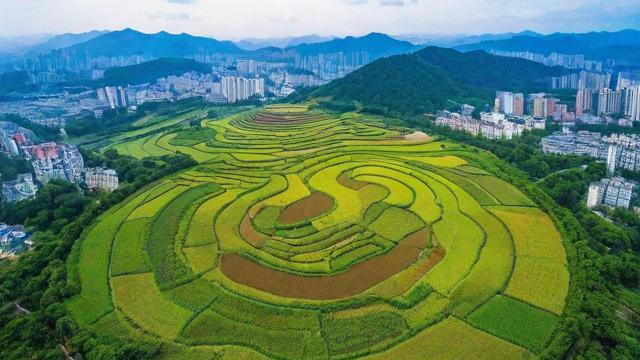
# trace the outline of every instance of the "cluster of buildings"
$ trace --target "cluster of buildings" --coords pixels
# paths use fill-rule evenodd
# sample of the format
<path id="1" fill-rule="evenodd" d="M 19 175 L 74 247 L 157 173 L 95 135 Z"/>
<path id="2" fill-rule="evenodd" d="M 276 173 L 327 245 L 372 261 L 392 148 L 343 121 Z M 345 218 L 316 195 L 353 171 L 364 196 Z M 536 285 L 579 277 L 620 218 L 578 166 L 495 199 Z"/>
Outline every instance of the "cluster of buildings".
<path id="1" fill-rule="evenodd" d="M 11 257 L 20 252 L 33 245 L 31 241 L 31 233 L 25 231 L 24 227 L 21 225 L 9 225 L 4 223 L 0 223 L 0 258 Z"/>
<path id="2" fill-rule="evenodd" d="M 548 66 L 561 66 L 572 69 L 583 69 L 589 71 L 595 71 L 599 72 L 608 67 L 613 67 L 614 64 L 612 60 L 605 62 L 590 60 L 586 60 L 583 54 L 565 54 L 552 52 L 548 55 L 525 51 L 517 51 L 491 50 L 490 53 L 494 55 L 500 56 L 520 58 L 544 64 Z"/>
<path id="3" fill-rule="evenodd" d="M 616 207 L 629 208 L 633 195 L 633 191 L 635 187 L 635 183 L 628 181 L 621 177 L 614 177 L 612 178 L 604 178 L 597 182 L 591 183 L 589 187 L 587 199 L 587 206 L 590 208 L 600 205 L 605 205 L 611 207 Z"/>
<path id="4" fill-rule="evenodd" d="M 530 116 L 509 115 L 495 112 L 488 113 L 484 112 L 480 114 L 480 119 L 475 119 L 469 115 L 472 111 L 468 105 L 463 109 L 463 114 L 454 112 L 444 111 L 438 111 L 434 123 L 439 126 L 443 126 L 451 128 L 455 130 L 464 131 L 476 136 L 481 135 L 490 139 L 510 139 L 514 136 L 520 135 L 524 130 L 545 129 L 545 119 L 535 119 Z"/>
<path id="5" fill-rule="evenodd" d="M 88 115 L 90 115 L 100 118 L 105 110 L 109 108 L 109 103 L 98 99 L 95 91 L 86 89 L 82 91 L 73 94 L 66 91 L 60 93 L 44 95 L 40 95 L 32 98 L 14 101 L 0 101 L 0 114 L 12 114 L 21 116 L 21 117 L 39 125 L 51 127 L 59 127 L 64 125 L 67 120 Z"/>
<path id="6" fill-rule="evenodd" d="M 110 108 L 113 109 L 121 107 L 128 107 L 128 99 L 126 90 L 121 87 L 104 87 L 96 90 L 98 100 L 104 103 L 108 103 Z"/>
<path id="7" fill-rule="evenodd" d="M 77 147 L 65 144 L 60 144 L 53 142 L 46 142 L 35 145 L 21 146 L 21 154 L 23 158 L 31 163 L 35 176 L 36 180 L 42 183 L 46 183 L 52 179 L 63 179 L 70 182 L 79 183 L 81 179 L 81 171 L 84 165 L 83 159 Z"/>
<path id="8" fill-rule="evenodd" d="M 351 72 L 369 63 L 374 60 L 369 52 L 363 51 L 357 51 L 353 52 L 347 52 L 323 53 L 312 55 L 297 55 L 294 60 L 295 67 L 310 71 L 317 75 L 322 79 L 328 81 L 342 77 Z"/>
<path id="9" fill-rule="evenodd" d="M 612 73 L 602 73 L 584 71 L 551 78 L 551 85 L 553 89 L 602 89 L 608 87 L 611 82 L 612 77 Z"/>
<path id="10" fill-rule="evenodd" d="M 550 117 L 557 121 L 575 121 L 575 113 L 569 112 L 566 104 L 561 104 L 559 99 L 555 98 L 544 93 L 534 93 L 530 94 L 525 98 L 524 93 L 515 93 L 504 91 L 497 91 L 494 106 L 494 112 L 507 115 L 520 116 L 527 114 L 537 119 L 542 119 Z"/>
<path id="11" fill-rule="evenodd" d="M 140 105 L 147 102 L 168 101 L 173 101 L 196 97 L 201 97 L 208 101 L 218 103 L 232 103 L 248 99 L 253 96 L 265 97 L 265 84 L 263 78 L 251 77 L 247 78 L 240 76 L 226 76 L 218 77 L 212 74 L 205 74 L 194 72 L 188 72 L 179 76 L 170 76 L 158 79 L 155 84 L 146 84 L 132 85 L 125 87 L 106 87 L 97 89 L 96 93 L 98 100 L 112 109 Z"/>
<path id="12" fill-rule="evenodd" d="M 608 173 L 614 173 L 618 169 L 625 169 L 633 171 L 640 171 L 640 136 L 633 134 L 629 135 L 623 134 L 614 134 L 607 136 L 602 136 L 598 132 L 579 131 L 575 133 L 571 132 L 558 133 L 543 138 L 541 142 L 542 148 L 545 153 L 566 154 L 572 154 L 592 157 L 604 162 L 606 162 Z"/>
<path id="13" fill-rule="evenodd" d="M 15 156 L 19 155 L 19 146 L 23 146 L 32 143 L 37 140 L 36 135 L 30 130 L 21 127 L 11 122 L 4 121 L 0 121 L 0 150 L 10 155 Z"/>
<path id="14" fill-rule="evenodd" d="M 83 184 L 89 189 L 101 189 L 112 191 L 118 188 L 118 177 L 115 170 L 109 169 L 84 167 L 84 161 L 77 147 L 71 145 L 52 142 L 47 142 L 35 144 L 31 141 L 38 139 L 28 133 L 29 131 L 15 125 L 10 126 L 0 121 L 0 129 L 10 129 L 8 130 L 0 130 L 0 150 L 10 156 L 19 157 L 29 162 L 33 169 L 32 173 L 18 174 L 17 179 L 2 182 L 2 193 L 4 201 L 15 202 L 35 197 L 38 189 L 37 184 L 45 184 L 53 179 L 61 179 L 78 184 Z"/>
<path id="15" fill-rule="evenodd" d="M 543 138 L 541 142 L 544 153 L 567 154 L 573 154 L 592 157 L 606 163 L 608 174 L 613 174 L 620 168 L 636 171 L 640 171 L 640 136 L 636 135 L 615 134 L 604 136 L 597 132 L 580 131 L 559 133 Z M 590 184 L 587 201 L 587 205 L 591 208 L 600 205 L 628 208 L 633 198 L 635 183 L 621 177 L 603 178 L 597 182 Z"/>
<path id="16" fill-rule="evenodd" d="M 614 173 L 617 169 L 621 168 L 633 171 L 640 171 L 640 136 L 633 134 L 629 135 L 623 134 L 614 134 L 607 136 L 602 136 L 598 132 L 579 131 L 577 132 L 566 132 L 554 134 L 543 138 L 541 142 L 544 153 L 567 154 L 572 154 L 588 156 L 606 162 L 609 173 Z"/>
<path id="17" fill-rule="evenodd" d="M 579 117 L 584 114 L 600 115 L 611 114 L 618 114 L 622 115 L 631 121 L 640 121 L 640 85 L 626 87 L 618 90 L 613 90 L 609 88 L 603 88 L 598 90 L 592 89 L 581 89 L 577 91 L 576 100 L 576 113 Z"/>

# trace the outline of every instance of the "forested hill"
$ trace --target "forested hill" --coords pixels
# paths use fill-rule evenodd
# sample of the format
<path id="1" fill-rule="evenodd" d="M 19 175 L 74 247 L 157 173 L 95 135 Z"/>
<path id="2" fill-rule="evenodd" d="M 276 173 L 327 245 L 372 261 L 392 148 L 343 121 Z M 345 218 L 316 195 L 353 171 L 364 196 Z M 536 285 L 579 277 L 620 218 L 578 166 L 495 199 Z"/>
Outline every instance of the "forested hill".
<path id="1" fill-rule="evenodd" d="M 463 53 L 455 50 L 436 47 L 428 47 L 415 53 L 384 58 L 365 66 L 341 79 L 335 80 L 310 93 L 309 97 L 329 97 L 338 101 L 356 101 L 367 107 L 377 108 L 388 115 L 401 116 L 413 116 L 428 112 L 433 112 L 451 105 L 452 101 L 479 104 L 490 103 L 497 90 L 525 92 L 545 91 L 549 83 L 550 77 L 560 75 L 569 71 L 560 67 L 548 67 L 541 64 L 525 60 L 495 56 L 479 51 Z"/>
<path id="2" fill-rule="evenodd" d="M 93 82 L 92 85 L 96 87 L 101 86 L 126 85 L 131 84 L 154 83 L 157 79 L 171 75 L 181 75 L 187 72 L 193 71 L 203 73 L 207 73 L 211 72 L 211 66 L 193 60 L 182 58 L 159 58 L 159 59 L 128 66 L 110 68 L 106 70 L 103 78 Z"/>

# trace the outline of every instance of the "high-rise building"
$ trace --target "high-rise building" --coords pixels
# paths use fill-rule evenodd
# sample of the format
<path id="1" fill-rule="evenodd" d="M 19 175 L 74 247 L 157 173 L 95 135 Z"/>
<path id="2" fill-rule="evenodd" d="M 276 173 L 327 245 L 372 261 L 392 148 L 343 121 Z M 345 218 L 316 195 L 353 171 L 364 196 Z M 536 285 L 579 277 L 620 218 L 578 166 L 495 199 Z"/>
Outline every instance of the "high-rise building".
<path id="1" fill-rule="evenodd" d="M 593 105 L 594 113 L 598 115 L 605 114 L 611 114 L 618 113 L 622 112 L 623 108 L 623 91 L 614 91 L 608 88 L 604 88 L 598 92 L 593 94 Z"/>
<path id="2" fill-rule="evenodd" d="M 614 145 L 610 145 L 608 149 L 606 161 L 607 171 L 609 174 L 613 174 L 615 172 L 617 164 L 619 159 L 620 153 L 618 146 Z"/>
<path id="3" fill-rule="evenodd" d="M 221 86 L 220 84 L 222 95 L 226 96 L 227 102 L 231 103 L 247 99 L 255 95 L 264 96 L 264 79 L 260 78 L 255 78 L 249 79 L 242 77 L 228 77 L 226 76 L 221 78 Z"/>
<path id="4" fill-rule="evenodd" d="M 624 92 L 624 113 L 630 120 L 635 121 L 640 121 L 640 86 L 632 86 L 626 88 Z"/>
<path id="5" fill-rule="evenodd" d="M 543 100 L 545 100 L 543 104 L 543 116 L 546 117 L 553 116 L 556 105 L 556 102 L 560 101 L 559 100 L 551 97 L 547 97 Z"/>
<path id="6" fill-rule="evenodd" d="M 502 91 L 498 91 L 496 94 L 496 99 L 499 99 L 499 107 L 498 112 L 505 114 L 513 114 L 514 94 L 510 92 Z"/>
<path id="7" fill-rule="evenodd" d="M 553 118 L 555 121 L 559 121 L 564 119 L 567 112 L 568 108 L 566 104 L 556 104 L 554 105 L 553 114 Z"/>
<path id="8" fill-rule="evenodd" d="M 595 91 L 590 89 L 581 89 L 577 91 L 576 98 L 576 116 L 580 116 L 587 112 L 591 112 L 593 109 L 593 98 Z"/>
<path id="9" fill-rule="evenodd" d="M 514 94 L 513 107 L 513 115 L 521 116 L 524 115 L 524 94 L 520 93 L 516 93 Z"/>
<path id="10" fill-rule="evenodd" d="M 524 115 L 524 95 L 521 93 L 515 93 L 503 91 L 497 91 L 496 94 L 494 112 L 502 113 L 508 115 Z"/>

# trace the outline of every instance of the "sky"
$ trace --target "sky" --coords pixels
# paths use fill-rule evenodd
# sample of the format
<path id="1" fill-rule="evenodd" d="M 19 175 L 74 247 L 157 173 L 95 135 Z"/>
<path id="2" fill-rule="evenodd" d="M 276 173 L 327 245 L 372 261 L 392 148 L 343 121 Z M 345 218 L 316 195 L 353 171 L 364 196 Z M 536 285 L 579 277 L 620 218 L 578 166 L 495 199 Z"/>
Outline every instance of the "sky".
<path id="1" fill-rule="evenodd" d="M 311 34 L 343 36 L 348 35 L 363 35 L 373 31 L 391 34 L 469 34 L 515 32 L 527 29 L 544 33 L 565 32 L 609 31 L 630 28 L 640 29 L 640 0 L 231 0 L 0 0 L 0 37 L 49 33 L 83 32 L 91 30 L 120 30 L 128 27 L 148 33 L 164 31 L 214 37 L 220 39 L 238 40 L 246 37 L 261 38 L 297 36 Z"/>

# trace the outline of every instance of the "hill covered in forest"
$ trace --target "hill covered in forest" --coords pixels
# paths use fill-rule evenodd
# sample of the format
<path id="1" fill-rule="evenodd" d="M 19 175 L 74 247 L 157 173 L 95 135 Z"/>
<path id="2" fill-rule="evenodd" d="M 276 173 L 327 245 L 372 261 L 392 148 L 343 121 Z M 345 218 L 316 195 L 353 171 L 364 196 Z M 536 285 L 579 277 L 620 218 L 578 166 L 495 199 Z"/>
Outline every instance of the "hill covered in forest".
<path id="1" fill-rule="evenodd" d="M 491 55 L 483 51 L 461 52 L 455 50 L 436 47 L 428 47 L 411 54 L 393 56 L 376 61 L 344 77 L 305 94 L 305 97 L 331 98 L 335 101 L 348 102 L 356 102 L 368 107 L 377 108 L 384 113 L 393 115 L 412 116 L 448 107 L 452 102 L 466 102 L 478 105 L 489 103 L 497 90 L 525 92 L 543 91 L 547 89 L 551 77 L 564 74 L 570 71 L 559 67 L 551 67 L 525 60 Z"/>

